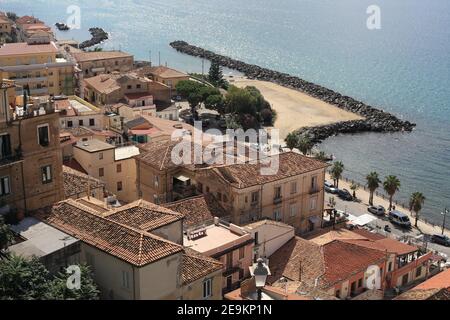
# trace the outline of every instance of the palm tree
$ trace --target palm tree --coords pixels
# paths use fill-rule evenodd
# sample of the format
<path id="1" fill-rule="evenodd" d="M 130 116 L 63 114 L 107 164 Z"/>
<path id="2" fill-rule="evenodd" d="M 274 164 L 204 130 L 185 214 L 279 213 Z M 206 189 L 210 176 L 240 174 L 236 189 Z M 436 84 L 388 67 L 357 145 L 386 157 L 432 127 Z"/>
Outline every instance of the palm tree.
<path id="1" fill-rule="evenodd" d="M 412 194 L 410 200 L 410 210 L 415 212 L 415 226 L 417 229 L 418 225 L 419 215 L 422 208 L 426 199 L 423 194 L 419 192 L 416 192 Z"/>
<path id="2" fill-rule="evenodd" d="M 339 188 L 339 180 L 341 179 L 343 171 L 344 171 L 344 165 L 341 161 L 336 161 L 331 169 L 331 177 L 333 178 L 336 188 Z"/>
<path id="3" fill-rule="evenodd" d="M 316 159 L 320 161 L 327 162 L 327 156 L 325 152 L 323 151 L 318 152 L 315 156 L 315 160 Z"/>
<path id="4" fill-rule="evenodd" d="M 287 147 L 292 150 L 298 146 L 299 140 L 298 135 L 292 132 L 290 133 L 289 133 L 285 140 Z"/>
<path id="5" fill-rule="evenodd" d="M 354 183 L 351 184 L 350 188 L 353 192 L 353 198 L 356 199 L 357 199 L 356 192 L 358 189 L 359 191 L 359 186 L 358 184 L 354 182 Z"/>
<path id="6" fill-rule="evenodd" d="M 395 194 L 399 189 L 401 185 L 400 181 L 399 180 L 396 176 L 391 175 L 387 177 L 383 184 L 384 189 L 389 196 L 389 203 L 390 203 L 389 207 L 389 211 L 392 210 L 393 197 Z"/>
<path id="7" fill-rule="evenodd" d="M 378 189 L 381 183 L 381 181 L 377 172 L 372 172 L 366 177 L 367 181 L 367 185 L 370 191 L 369 203 L 372 207 L 373 205 L 373 200 L 375 191 Z"/>
<path id="8" fill-rule="evenodd" d="M 313 146 L 313 144 L 309 135 L 302 135 L 298 140 L 298 148 L 302 153 L 303 155 L 307 155 L 311 150 Z"/>

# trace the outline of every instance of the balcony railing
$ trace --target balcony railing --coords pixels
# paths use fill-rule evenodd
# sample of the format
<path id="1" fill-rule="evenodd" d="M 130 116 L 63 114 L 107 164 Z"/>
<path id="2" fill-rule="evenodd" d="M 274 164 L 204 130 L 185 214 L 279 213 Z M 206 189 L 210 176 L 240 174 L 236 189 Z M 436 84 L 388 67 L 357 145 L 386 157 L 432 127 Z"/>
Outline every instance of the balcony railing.
<path id="1" fill-rule="evenodd" d="M 283 199 L 281 195 L 280 197 L 278 197 L 274 198 L 273 203 L 276 205 L 282 203 Z"/>
<path id="2" fill-rule="evenodd" d="M 23 159 L 21 154 L 19 153 L 17 153 L 17 154 L 0 157 L 0 166 L 2 166 L 9 165 L 22 160 Z"/>
<path id="3" fill-rule="evenodd" d="M 309 194 L 315 194 L 320 192 L 322 190 L 318 187 L 312 187 L 311 189 L 310 187 Z"/>

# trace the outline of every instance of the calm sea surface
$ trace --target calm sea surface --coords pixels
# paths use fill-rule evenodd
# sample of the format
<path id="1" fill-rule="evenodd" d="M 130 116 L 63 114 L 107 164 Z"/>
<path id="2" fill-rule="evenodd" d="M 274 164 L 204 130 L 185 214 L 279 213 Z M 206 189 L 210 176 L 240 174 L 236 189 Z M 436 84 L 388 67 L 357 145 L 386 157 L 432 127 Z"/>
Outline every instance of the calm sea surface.
<path id="1" fill-rule="evenodd" d="M 299 76 L 379 107 L 418 124 L 417 130 L 411 134 L 362 134 L 329 138 L 321 147 L 345 163 L 348 177 L 363 182 L 366 174 L 374 169 L 382 175 L 395 174 L 401 179 L 402 187 L 398 199 L 405 202 L 413 191 L 423 192 L 427 198 L 424 214 L 428 219 L 440 223 L 442 208 L 450 204 L 450 0 L 280 0 L 145 0 L 59 1 L 0 0 L 0 10 L 14 11 L 21 15 L 34 14 L 52 25 L 58 21 L 65 22 L 68 16 L 67 9 L 71 4 L 81 7 L 81 29 L 57 34 L 58 38 L 84 40 L 89 38 L 88 27 L 99 26 L 111 33 L 111 39 L 102 46 L 108 49 L 122 49 L 135 54 L 138 59 L 150 59 L 157 64 L 160 51 L 161 63 L 188 71 L 201 71 L 201 61 L 175 52 L 167 45 L 174 40 L 183 40 L 241 60 Z M 366 28 L 366 8 L 375 2 L 381 9 L 381 30 L 371 31 Z"/>

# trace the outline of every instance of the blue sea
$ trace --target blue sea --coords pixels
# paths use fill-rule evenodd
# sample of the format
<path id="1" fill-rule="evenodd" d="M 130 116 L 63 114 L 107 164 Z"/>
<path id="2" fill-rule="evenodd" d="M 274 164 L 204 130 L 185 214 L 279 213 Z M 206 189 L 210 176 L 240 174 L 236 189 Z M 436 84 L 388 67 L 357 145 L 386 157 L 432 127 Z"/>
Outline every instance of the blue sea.
<path id="1" fill-rule="evenodd" d="M 378 171 L 382 177 L 393 173 L 401 179 L 402 187 L 396 199 L 407 202 L 411 192 L 420 191 L 427 197 L 423 215 L 438 224 L 443 220 L 440 213 L 445 206 L 450 206 L 450 1 L 446 0 L 246 0 L 113 0 L 89 1 L 42 0 L 0 0 L 0 10 L 13 11 L 21 15 L 33 14 L 52 25 L 56 22 L 65 22 L 68 16 L 67 8 L 73 4 L 81 8 L 81 29 L 57 33 L 58 38 L 85 40 L 89 38 L 88 28 L 95 26 L 102 27 L 111 34 L 111 39 L 102 45 L 107 49 L 119 49 L 133 53 L 137 59 L 150 60 L 188 71 L 202 71 L 201 60 L 176 53 L 169 46 L 170 41 L 183 40 L 244 61 L 299 76 L 388 111 L 418 124 L 417 129 L 411 134 L 364 134 L 340 136 L 328 139 L 321 147 L 345 163 L 347 176 L 361 182 L 370 171 Z M 366 27 L 367 9 L 372 4 L 378 5 L 381 11 L 381 30 L 370 30 Z"/>

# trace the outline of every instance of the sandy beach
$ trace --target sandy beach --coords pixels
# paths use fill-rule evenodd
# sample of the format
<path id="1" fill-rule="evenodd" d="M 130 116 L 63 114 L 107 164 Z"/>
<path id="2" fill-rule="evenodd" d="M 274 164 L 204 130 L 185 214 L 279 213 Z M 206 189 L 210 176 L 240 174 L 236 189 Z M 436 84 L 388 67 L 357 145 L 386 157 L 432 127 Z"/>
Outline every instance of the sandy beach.
<path id="1" fill-rule="evenodd" d="M 260 90 L 262 94 L 277 112 L 277 120 L 275 124 L 275 128 L 280 129 L 280 139 L 284 140 L 289 133 L 306 126 L 312 126 L 323 125 L 337 122 L 362 119 L 360 116 L 343 110 L 296 90 L 291 89 L 269 82 L 248 79 L 243 77 L 233 78 L 231 84 L 240 87 L 253 86 Z"/>

